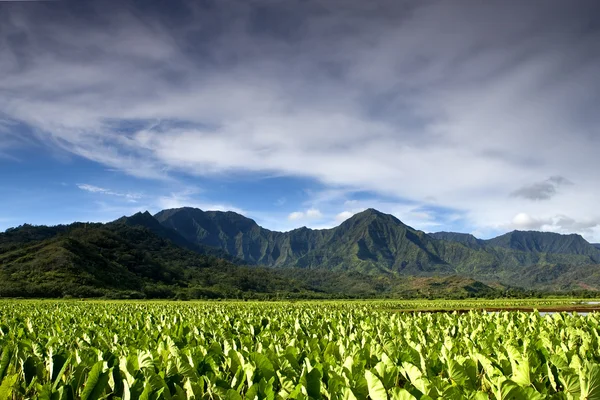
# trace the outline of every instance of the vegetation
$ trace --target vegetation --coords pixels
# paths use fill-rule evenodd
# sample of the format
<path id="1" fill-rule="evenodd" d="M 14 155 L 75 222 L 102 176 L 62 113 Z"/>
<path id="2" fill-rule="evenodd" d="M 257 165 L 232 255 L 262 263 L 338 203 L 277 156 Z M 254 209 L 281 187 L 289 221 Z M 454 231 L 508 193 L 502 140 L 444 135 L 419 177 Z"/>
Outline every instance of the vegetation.
<path id="1" fill-rule="evenodd" d="M 455 298 L 478 297 L 495 297 L 504 293 L 504 288 L 492 288 L 468 278 L 458 277 L 399 277 L 388 274 L 376 276 L 353 272 L 314 270 L 309 275 L 305 269 L 291 268 L 277 270 L 254 266 L 237 265 L 216 256 L 220 250 L 209 248 L 206 253 L 200 254 L 205 249 L 183 242 L 175 232 L 151 224 L 157 222 L 151 216 L 137 215 L 129 219 L 123 219 L 111 224 L 76 224 L 52 227 L 26 225 L 0 234 L 0 297 L 82 297 L 206 299 L 215 298 L 295 298 L 446 297 Z M 143 219 L 145 225 L 138 225 Z"/>
<path id="2" fill-rule="evenodd" d="M 562 235 L 534 232 L 514 232 L 489 241 L 478 240 L 469 235 L 450 233 L 426 234 L 408 227 L 392 216 L 369 210 L 355 216 L 336 228 L 328 230 L 299 229 L 286 233 L 272 232 L 259 227 L 255 222 L 235 213 L 211 212 L 185 208 L 161 212 L 155 217 L 146 212 L 123 218 L 108 224 L 91 224 L 77 223 L 52 227 L 25 225 L 0 233 L 0 297 L 79 297 L 204 299 L 217 298 L 258 299 L 313 298 L 449 298 L 540 296 L 551 292 L 592 297 L 600 285 L 600 268 L 591 264 L 598 250 L 576 235 Z"/>
<path id="3" fill-rule="evenodd" d="M 600 399 L 600 315 L 559 314 L 542 316 L 538 313 L 507 312 L 423 313 L 396 312 L 400 309 L 447 306 L 519 304 L 532 301 L 455 302 L 339 302 L 299 303 L 81 302 L 0 302 L 0 399 L 82 399 L 333 399 Z"/>
<path id="4" fill-rule="evenodd" d="M 600 250 L 587 242 L 579 235 L 563 235 L 552 233 L 515 231 L 490 240 L 480 240 L 470 235 L 444 232 L 429 234 L 413 229 L 392 216 L 370 209 L 355 215 L 336 228 L 324 230 L 298 229 L 283 233 L 263 229 L 252 220 L 232 212 L 204 211 L 190 207 L 161 211 L 154 217 L 165 227 L 177 232 L 189 242 L 216 247 L 251 264 L 258 264 L 274 267 L 294 267 L 340 271 L 351 271 L 374 275 L 393 274 L 407 276 L 458 275 L 487 283 L 500 282 L 505 285 L 545 291 L 584 290 L 600 290 Z"/>

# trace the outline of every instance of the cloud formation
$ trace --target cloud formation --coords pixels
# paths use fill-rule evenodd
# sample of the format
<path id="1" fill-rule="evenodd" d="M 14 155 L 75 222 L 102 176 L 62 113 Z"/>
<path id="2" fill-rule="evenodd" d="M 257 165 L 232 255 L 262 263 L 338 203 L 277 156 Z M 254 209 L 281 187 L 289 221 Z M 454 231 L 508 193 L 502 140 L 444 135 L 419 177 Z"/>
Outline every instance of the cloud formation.
<path id="1" fill-rule="evenodd" d="M 293 221 L 308 219 L 309 220 L 316 220 L 320 219 L 324 216 L 323 215 L 320 210 L 312 208 L 309 209 L 305 211 L 299 211 L 293 212 L 288 215 L 288 220 Z"/>
<path id="2" fill-rule="evenodd" d="M 88 184 L 77 184 L 76 186 L 80 189 L 92 193 L 96 193 L 100 194 L 113 196 L 122 197 L 126 199 L 131 202 L 138 202 L 136 201 L 144 196 L 139 193 L 131 193 L 129 192 L 125 193 L 114 191 L 113 190 L 100 187 Z"/>
<path id="3" fill-rule="evenodd" d="M 576 232 L 589 237 L 594 237 L 600 222 L 600 218 L 589 218 L 578 221 L 565 215 L 557 215 L 547 218 L 539 218 L 533 217 L 526 213 L 518 213 L 513 219 L 510 225 L 505 228 L 509 229 L 549 231 L 559 233 L 567 234 Z"/>
<path id="4" fill-rule="evenodd" d="M 521 188 L 511 193 L 511 196 L 516 197 L 520 197 L 531 200 L 548 200 L 555 196 L 559 187 L 567 185 L 572 185 L 573 183 L 567 179 L 561 176 L 553 176 L 544 181 L 521 187 Z"/>
<path id="5" fill-rule="evenodd" d="M 576 227 L 598 217 L 600 117 L 596 111 L 600 90 L 598 77 L 600 32 L 592 17 L 599 14 L 597 1 L 386 1 L 374 3 L 355 0 L 287 2 L 226 0 L 215 4 L 173 1 L 166 10 L 154 3 L 142 12 L 128 2 L 101 5 L 92 2 L 73 8 L 71 2 L 13 6 L 0 14 L 0 119 L 30 125 L 37 140 L 138 177 L 164 179 L 181 172 L 198 176 L 224 174 L 239 171 L 309 177 L 331 187 L 364 190 L 413 202 L 413 208 L 440 206 L 464 215 L 474 229 L 493 231 L 515 222 L 512 217 L 523 212 L 537 222 L 568 214 Z M 557 191 L 564 182 L 543 179 L 549 176 L 567 176 L 577 182 L 576 190 Z M 10 140 L 0 134 L 0 151 Z"/>

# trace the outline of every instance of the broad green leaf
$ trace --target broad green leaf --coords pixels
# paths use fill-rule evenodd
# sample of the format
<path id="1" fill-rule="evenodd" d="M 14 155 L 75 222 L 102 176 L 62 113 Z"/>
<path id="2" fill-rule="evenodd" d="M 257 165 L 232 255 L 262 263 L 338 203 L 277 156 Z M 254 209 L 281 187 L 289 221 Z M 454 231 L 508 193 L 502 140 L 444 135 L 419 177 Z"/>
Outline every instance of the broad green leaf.
<path id="1" fill-rule="evenodd" d="M 313 368 L 306 376 L 306 389 L 308 395 L 314 398 L 320 398 L 321 382 L 321 372 L 317 368 Z"/>
<path id="2" fill-rule="evenodd" d="M 512 375 L 511 380 L 522 386 L 526 387 L 531 385 L 530 368 L 528 357 L 526 354 L 524 355 L 518 352 L 518 350 L 511 346 L 507 346 L 507 353 L 508 353 L 512 368 Z"/>
<path id="3" fill-rule="evenodd" d="M 232 389 L 228 389 L 230 390 L 227 390 L 224 400 L 242 400 L 242 396 L 234 390 Z"/>
<path id="4" fill-rule="evenodd" d="M 567 368 L 559 372 L 559 379 L 564 388 L 564 392 L 575 397 L 579 397 L 581 392 L 581 386 L 580 379 L 578 375 L 575 371 L 570 368 Z"/>
<path id="5" fill-rule="evenodd" d="M 402 388 L 395 387 L 390 391 L 391 399 L 394 400 L 414 400 L 416 399 L 411 393 L 406 390 Z"/>
<path id="6" fill-rule="evenodd" d="M 447 365 L 449 378 L 453 381 L 458 385 L 465 385 L 469 380 L 468 376 L 465 369 L 457 362 L 449 358 Z"/>
<path id="7" fill-rule="evenodd" d="M 0 381 L 1 383 L 5 376 L 12 357 L 13 351 L 12 347 L 9 345 L 5 345 L 2 350 L 2 355 L 0 359 Z"/>
<path id="8" fill-rule="evenodd" d="M 380 379 L 374 374 L 370 370 L 365 370 L 365 377 L 367 381 L 369 395 L 372 400 L 387 400 L 387 395 L 386 390 Z"/>
<path id="9" fill-rule="evenodd" d="M 587 400 L 600 400 L 600 366 L 597 364 L 589 364 L 585 376 L 584 382 L 581 386 L 581 398 Z"/>
<path id="10" fill-rule="evenodd" d="M 2 381 L 1 385 L 0 386 L 0 399 L 10 399 L 13 397 L 12 394 L 18 378 L 18 374 L 14 374 L 12 375 L 6 376 Z"/>
<path id="11" fill-rule="evenodd" d="M 108 383 L 109 377 L 107 372 L 103 372 L 104 365 L 104 361 L 98 361 L 92 368 L 85 383 L 83 391 L 81 395 L 81 400 L 97 400 L 101 398 L 104 393 Z"/>

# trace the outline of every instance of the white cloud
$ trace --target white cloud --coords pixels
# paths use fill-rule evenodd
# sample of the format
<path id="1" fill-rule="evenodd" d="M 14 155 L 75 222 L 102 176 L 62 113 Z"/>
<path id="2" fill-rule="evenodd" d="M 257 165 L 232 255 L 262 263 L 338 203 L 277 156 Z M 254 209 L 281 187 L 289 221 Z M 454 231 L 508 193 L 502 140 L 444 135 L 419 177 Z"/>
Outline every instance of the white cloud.
<path id="1" fill-rule="evenodd" d="M 299 220 L 304 218 L 304 213 L 302 212 L 293 212 L 288 215 L 288 219 L 292 221 L 294 221 Z"/>
<path id="2" fill-rule="evenodd" d="M 490 231 L 521 223 L 530 227 L 566 214 L 575 222 L 562 224 L 599 240 L 597 226 L 585 227 L 598 219 L 600 118 L 595 111 L 600 85 L 597 76 L 596 44 L 600 39 L 596 30 L 581 31 L 581 19 L 592 2 L 546 4 L 541 14 L 537 2 L 419 2 L 408 11 L 404 2 L 384 2 L 383 10 L 359 0 L 339 3 L 345 12 L 316 12 L 308 2 L 293 13 L 302 30 L 294 31 L 294 24 L 285 24 L 288 35 L 257 33 L 251 6 L 240 3 L 198 12 L 196 22 L 167 29 L 159 20 L 148 17 L 143 22 L 125 7 L 117 13 L 96 9 L 97 21 L 89 22 L 71 14 L 53 20 L 21 7 L 5 13 L 0 41 L 0 107 L 4 119 L 25 122 L 45 142 L 136 176 L 165 179 L 179 172 L 195 175 L 215 175 L 239 171 L 310 177 L 331 189 L 305 206 L 318 207 L 343 196 L 343 192 L 361 190 L 411 202 L 407 205 L 388 207 L 405 222 L 421 229 L 441 223 L 422 209 L 432 203 L 456 211 L 476 231 Z M 545 183 L 532 188 L 532 182 L 543 182 L 550 176 L 566 176 L 578 183 L 567 190 L 554 190 Z M 181 205 L 181 197 L 170 195 L 159 201 L 164 205 Z M 6 143 L 15 138 L 0 134 L 0 150 L 6 154 Z M 138 121 L 132 128 L 120 132 L 121 122 Z M 16 47 L 11 38 L 21 35 L 25 39 Z M 296 220 L 309 217 L 307 211 L 299 211 Z M 202 31 L 204 25 L 216 28 L 208 35 Z M 513 219 L 519 213 L 526 214 L 531 220 Z M 543 230 L 557 224 L 540 224 Z"/>
<path id="3" fill-rule="evenodd" d="M 320 210 L 313 208 L 311 208 L 305 211 L 299 211 L 293 212 L 288 215 L 288 220 L 292 221 L 305 220 L 317 220 L 322 219 L 323 215 Z"/>
<path id="4" fill-rule="evenodd" d="M 318 209 L 310 208 L 312 209 L 308 209 L 305 213 L 306 217 L 310 219 L 318 219 L 322 217 L 322 213 Z"/>
<path id="5" fill-rule="evenodd" d="M 565 215 L 556 215 L 545 218 L 534 217 L 526 213 L 517 213 L 509 224 L 504 227 L 507 230 L 517 229 L 518 230 L 532 230 L 547 231 L 565 234 L 574 233 L 578 233 L 591 238 L 597 237 L 596 234 L 600 225 L 600 218 L 585 218 L 581 220 L 577 220 Z"/>
<path id="6" fill-rule="evenodd" d="M 526 213 L 519 213 L 514 217 L 512 221 L 512 225 L 519 229 L 531 230 L 534 229 L 539 229 L 550 221 L 543 221 L 532 217 Z"/>
<path id="7" fill-rule="evenodd" d="M 348 219 L 354 215 L 352 212 L 347 211 L 343 211 L 335 216 L 336 223 L 337 222 L 339 223 L 343 222 Z"/>
<path id="8" fill-rule="evenodd" d="M 88 184 L 77 184 L 76 186 L 80 189 L 92 193 L 96 193 L 100 194 L 113 196 L 122 197 L 126 199 L 130 202 L 138 202 L 136 201 L 144 196 L 139 193 L 133 193 L 129 192 L 125 193 L 119 192 L 104 188 Z"/>

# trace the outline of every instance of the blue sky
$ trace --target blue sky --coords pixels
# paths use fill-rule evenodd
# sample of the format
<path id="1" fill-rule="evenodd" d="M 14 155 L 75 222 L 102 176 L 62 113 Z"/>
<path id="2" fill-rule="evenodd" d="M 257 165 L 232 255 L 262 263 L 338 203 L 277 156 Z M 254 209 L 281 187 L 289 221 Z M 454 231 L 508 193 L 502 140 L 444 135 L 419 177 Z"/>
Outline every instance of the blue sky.
<path id="1" fill-rule="evenodd" d="M 0 229 L 28 223 L 53 225 L 81 221 L 110 221 L 122 216 L 145 210 L 155 213 L 163 209 L 188 206 L 209 210 L 232 210 L 254 218 L 260 224 L 276 230 L 287 230 L 302 226 L 325 228 L 337 225 L 351 215 L 368 207 L 374 207 L 403 216 L 406 223 L 418 225 L 421 229 L 434 228 L 444 220 L 457 229 L 463 229 L 458 213 L 434 207 L 427 208 L 410 201 L 345 187 L 331 187 L 308 178 L 239 172 L 207 177 L 189 176 L 179 173 L 164 179 L 140 179 L 81 157 L 59 152 L 45 154 L 25 149 L 11 153 L 11 157 L 0 159 L 3 178 L 0 190 L 11 195 L 2 197 L 0 201 L 3 217 L 0 221 Z"/>
<path id="2" fill-rule="evenodd" d="M 59 2 L 0 2 L 0 230 L 23 223 L 54 224 L 75 221 L 108 221 L 139 211 L 185 206 L 241 212 L 269 229 L 287 230 L 302 226 L 317 228 L 332 227 L 368 206 L 393 214 L 409 225 L 425 231 L 449 230 L 473 233 L 484 238 L 518 228 L 582 234 L 590 241 L 600 241 L 599 181 L 600 117 L 596 110 L 600 95 L 599 7 L 596 1 L 390 1 L 334 0 L 274 2 L 269 0 L 200 2 L 178 0 L 170 2 Z"/>

